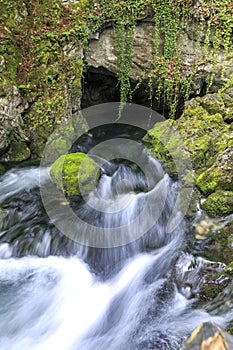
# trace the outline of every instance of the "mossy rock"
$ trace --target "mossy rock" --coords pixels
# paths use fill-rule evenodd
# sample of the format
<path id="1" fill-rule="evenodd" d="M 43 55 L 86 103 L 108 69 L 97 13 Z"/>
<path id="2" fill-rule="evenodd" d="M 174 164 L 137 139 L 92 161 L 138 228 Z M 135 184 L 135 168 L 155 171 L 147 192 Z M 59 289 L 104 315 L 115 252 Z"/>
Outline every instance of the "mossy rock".
<path id="1" fill-rule="evenodd" d="M 185 150 L 183 145 L 183 141 L 180 136 L 176 131 L 177 127 L 177 121 L 171 120 L 166 120 L 166 121 L 155 124 L 154 128 L 148 131 L 146 135 L 144 136 L 143 141 L 146 147 L 151 151 L 152 155 L 159 159 L 163 161 L 165 171 L 169 173 L 173 177 L 178 177 L 178 175 L 183 174 L 189 169 L 188 162 L 189 164 L 189 153 Z"/>
<path id="2" fill-rule="evenodd" d="M 227 225 L 223 228 L 213 233 L 209 236 L 210 241 L 206 250 L 204 253 L 205 257 L 213 261 L 217 261 L 218 262 L 220 261 L 226 264 L 228 264 L 232 262 L 233 252 L 233 222 Z"/>
<path id="3" fill-rule="evenodd" d="M 233 213 L 233 192 L 231 191 L 216 191 L 209 196 L 204 203 L 201 204 L 201 208 L 206 211 L 209 215 L 214 216 L 225 216 Z"/>
<path id="4" fill-rule="evenodd" d="M 212 300 L 216 297 L 218 296 L 218 294 L 222 292 L 225 286 L 220 285 L 212 283 L 208 283 L 210 284 L 204 284 L 200 291 L 199 296 L 201 302 L 211 301 Z"/>
<path id="5" fill-rule="evenodd" d="M 149 130 L 143 140 L 146 146 L 154 156 L 163 161 L 165 170 L 171 175 L 175 176 L 183 174 L 186 175 L 190 170 L 190 162 L 196 174 L 199 174 L 212 165 L 220 153 L 226 150 L 226 148 L 232 146 L 233 140 L 231 126 L 225 123 L 223 117 L 219 112 L 221 109 L 220 107 L 216 109 L 217 113 L 211 114 L 201 106 L 198 98 L 192 100 L 187 104 L 183 114 L 178 120 L 168 120 L 156 124 L 153 129 Z"/>
<path id="6" fill-rule="evenodd" d="M 213 165 L 197 177 L 196 183 L 197 187 L 205 194 L 211 193 L 217 190 L 226 190 L 233 191 L 233 173 L 232 169 L 233 159 L 233 146 L 227 148 L 224 152 L 219 155 Z"/>
<path id="7" fill-rule="evenodd" d="M 13 142 L 11 146 L 11 148 L 8 154 L 8 160 L 12 162 L 20 162 L 29 159 L 31 155 L 31 152 L 26 143 L 27 142 L 21 141 L 17 141 L 19 142 Z"/>
<path id="8" fill-rule="evenodd" d="M 6 171 L 5 167 L 1 164 L 0 165 L 0 176 L 2 176 L 5 172 Z"/>
<path id="9" fill-rule="evenodd" d="M 89 157 L 85 154 L 80 152 L 71 154 L 63 155 L 56 160 L 52 166 L 50 172 L 51 179 L 54 184 L 66 195 L 70 197 L 81 195 L 83 196 L 86 195 L 95 188 L 99 178 L 100 174 L 100 170 L 97 164 Z"/>

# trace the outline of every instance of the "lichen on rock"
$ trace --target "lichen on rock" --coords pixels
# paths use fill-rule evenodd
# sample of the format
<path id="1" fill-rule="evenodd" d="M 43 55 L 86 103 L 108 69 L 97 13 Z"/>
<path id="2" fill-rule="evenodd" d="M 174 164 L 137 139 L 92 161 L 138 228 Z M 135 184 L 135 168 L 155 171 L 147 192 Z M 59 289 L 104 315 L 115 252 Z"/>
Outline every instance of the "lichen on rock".
<path id="1" fill-rule="evenodd" d="M 70 197 L 81 195 L 83 196 L 86 195 L 96 187 L 100 175 L 100 171 L 98 166 L 95 161 L 85 154 L 80 152 L 81 153 L 75 153 L 63 155 L 57 159 L 54 163 L 51 168 L 50 174 L 52 182 L 66 195 Z"/>

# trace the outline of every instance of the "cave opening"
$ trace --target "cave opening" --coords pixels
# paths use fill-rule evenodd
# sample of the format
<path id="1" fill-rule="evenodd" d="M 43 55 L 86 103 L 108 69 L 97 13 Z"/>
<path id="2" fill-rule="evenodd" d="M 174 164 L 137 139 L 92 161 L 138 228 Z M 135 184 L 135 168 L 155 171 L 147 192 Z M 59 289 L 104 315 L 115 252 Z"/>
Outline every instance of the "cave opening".
<path id="1" fill-rule="evenodd" d="M 120 102 L 120 86 L 116 75 L 105 68 L 101 67 L 95 68 L 91 66 L 84 74 L 83 81 L 82 91 L 81 108 L 83 109 L 99 104 L 111 102 Z M 169 117 L 169 112 L 168 108 L 164 102 L 163 95 L 159 101 L 155 94 L 152 98 L 152 104 L 150 98 L 150 90 L 148 82 L 145 79 L 136 90 L 135 88 L 138 82 L 131 81 L 131 88 L 134 92 L 132 96 L 132 103 L 138 104 L 152 109 L 161 114 L 165 117 Z M 179 101 L 177 105 L 177 110 L 176 117 L 179 117 L 183 111 L 184 103 L 182 96 L 180 96 Z M 152 90 L 156 91 L 156 87 Z"/>

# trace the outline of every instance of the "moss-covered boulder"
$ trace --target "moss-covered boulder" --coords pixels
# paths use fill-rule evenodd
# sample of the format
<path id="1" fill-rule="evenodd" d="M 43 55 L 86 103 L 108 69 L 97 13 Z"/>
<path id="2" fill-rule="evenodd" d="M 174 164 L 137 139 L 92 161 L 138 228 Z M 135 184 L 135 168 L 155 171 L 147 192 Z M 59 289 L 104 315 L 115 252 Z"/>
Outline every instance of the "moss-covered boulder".
<path id="1" fill-rule="evenodd" d="M 198 176 L 196 183 L 198 187 L 204 194 L 208 194 L 213 192 L 217 190 L 226 190 L 233 191 L 233 173 L 232 169 L 233 161 L 233 146 L 229 146 L 224 152 L 219 155 L 213 165 L 201 174 Z"/>
<path id="2" fill-rule="evenodd" d="M 207 245 L 204 252 L 204 256 L 209 259 L 213 261 L 220 261 L 226 264 L 232 263 L 233 257 L 233 222 L 228 224 L 224 227 L 216 231 L 214 231 L 210 234 L 208 238 L 209 240 L 208 247 Z"/>
<path id="3" fill-rule="evenodd" d="M 225 216 L 233 213 L 233 192 L 231 191 L 217 191 L 208 196 L 208 198 L 201 204 L 201 208 L 206 211 L 209 215 L 214 216 Z"/>
<path id="4" fill-rule="evenodd" d="M 190 167 L 186 165 L 191 161 L 192 167 L 197 175 L 212 165 L 218 154 L 222 152 L 229 146 L 233 145 L 233 136 L 231 130 L 231 126 L 225 123 L 223 117 L 220 113 L 211 114 L 202 107 L 198 99 L 194 99 L 187 103 L 183 114 L 177 121 L 169 120 L 162 122 L 156 124 L 153 129 L 148 131 L 143 140 L 145 144 L 150 150 L 152 154 L 163 161 L 165 169 L 171 175 L 177 175 L 177 172 L 186 174 Z"/>
<path id="5" fill-rule="evenodd" d="M 69 197 L 80 195 L 86 195 L 95 188 L 98 181 L 100 175 L 100 171 L 98 165 L 89 157 L 83 153 L 74 153 L 60 156 L 54 163 L 51 168 L 50 173 L 51 179 L 53 183 Z"/>
<path id="6" fill-rule="evenodd" d="M 193 331 L 192 335 L 188 340 L 184 349 L 187 350 L 199 350 L 203 349 L 214 350 L 224 350 L 233 349 L 233 337 L 229 334 L 225 332 L 218 326 L 210 322 L 206 322 Z"/>
<path id="7" fill-rule="evenodd" d="M 29 159 L 31 155 L 31 152 L 27 145 L 27 143 L 23 141 L 19 141 L 17 142 L 13 142 L 11 146 L 10 150 L 8 153 L 8 158 L 7 160 L 11 162 L 20 162 Z"/>

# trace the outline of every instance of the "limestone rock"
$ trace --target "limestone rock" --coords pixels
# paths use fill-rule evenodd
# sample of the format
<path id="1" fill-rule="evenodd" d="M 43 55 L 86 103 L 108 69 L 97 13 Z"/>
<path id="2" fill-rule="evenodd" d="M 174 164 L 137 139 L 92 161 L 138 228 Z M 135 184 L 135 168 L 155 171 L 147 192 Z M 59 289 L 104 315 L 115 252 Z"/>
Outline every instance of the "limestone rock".
<path id="1" fill-rule="evenodd" d="M 209 58 L 218 61 L 213 68 L 213 63 L 204 64 L 199 67 L 193 79 L 191 89 L 191 93 L 196 96 L 200 94 L 204 86 L 214 71 L 213 81 L 209 91 L 215 93 L 225 84 L 229 81 L 233 73 L 233 59 L 230 52 L 227 56 L 220 50 L 216 60 L 215 51 L 210 45 L 209 52 Z M 146 72 L 151 69 L 153 50 L 154 25 L 152 19 L 151 21 L 138 23 L 136 27 L 133 48 L 133 52 L 130 76 L 133 81 L 137 81 L 141 77 L 145 80 L 147 77 Z M 99 36 L 99 40 L 90 40 L 88 47 L 86 60 L 89 65 L 98 68 L 103 67 L 113 73 L 117 73 L 117 57 L 115 48 L 116 38 L 116 34 L 112 28 L 106 28 Z M 178 48 L 183 62 L 188 74 L 193 70 L 193 66 L 201 57 L 205 57 L 204 49 L 204 45 L 200 45 L 195 36 L 191 35 L 188 28 L 179 36 L 178 43 Z M 196 22 L 194 31 L 201 35 L 207 30 L 200 27 L 200 23 Z M 222 69 L 223 63 L 225 68 L 225 73 L 223 78 Z"/>
<path id="2" fill-rule="evenodd" d="M 112 72 L 117 74 L 117 59 L 115 47 L 116 38 L 116 34 L 113 28 L 108 28 L 101 34 L 99 40 L 91 40 L 89 44 L 88 49 L 87 60 L 88 64 L 96 68 L 103 67 Z M 147 23 L 142 23 L 136 27 L 136 32 L 133 47 L 132 67 L 130 75 L 133 80 L 138 80 L 144 70 L 150 68 L 152 57 L 153 43 L 153 39 L 151 35 L 153 31 L 153 24 Z"/>
<path id="3" fill-rule="evenodd" d="M 6 154 L 10 147 L 13 142 L 17 143 L 19 141 L 23 142 L 27 141 L 27 137 L 23 129 L 23 121 L 20 114 L 24 111 L 25 107 L 23 104 L 22 100 L 17 88 L 15 87 L 6 90 L 6 95 L 0 98 L 0 155 L 6 153 L 0 159 L 5 161 L 8 160 Z"/>

